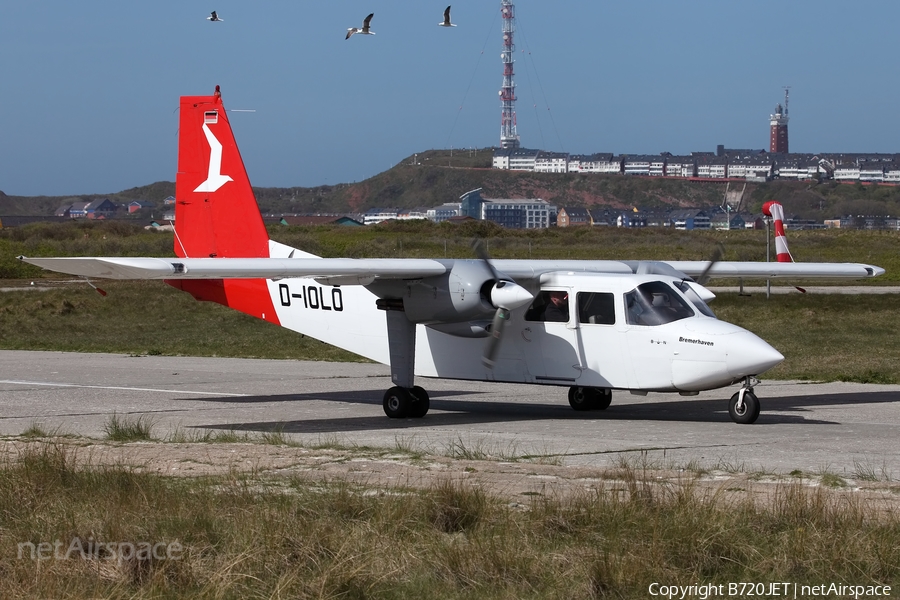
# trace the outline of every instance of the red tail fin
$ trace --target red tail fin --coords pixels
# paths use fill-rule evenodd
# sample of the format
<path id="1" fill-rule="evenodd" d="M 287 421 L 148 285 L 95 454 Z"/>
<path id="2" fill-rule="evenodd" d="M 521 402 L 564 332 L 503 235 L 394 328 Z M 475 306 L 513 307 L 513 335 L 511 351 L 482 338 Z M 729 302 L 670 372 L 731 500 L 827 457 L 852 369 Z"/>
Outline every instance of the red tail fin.
<path id="1" fill-rule="evenodd" d="M 178 170 L 176 182 L 176 227 L 175 252 L 178 256 L 195 258 L 216 257 L 269 257 L 268 237 L 217 86 L 213 96 L 182 96 L 180 103 L 180 116 Z"/>
<path id="2" fill-rule="evenodd" d="M 269 257 L 268 236 L 242 160 L 217 85 L 215 95 L 181 97 L 178 166 L 176 190 L 175 254 L 181 257 L 200 258 L 246 258 Z M 168 280 L 169 285 L 190 293 L 198 300 L 213 301 L 277 324 L 278 320 L 265 279 L 219 279 L 215 280 Z"/>

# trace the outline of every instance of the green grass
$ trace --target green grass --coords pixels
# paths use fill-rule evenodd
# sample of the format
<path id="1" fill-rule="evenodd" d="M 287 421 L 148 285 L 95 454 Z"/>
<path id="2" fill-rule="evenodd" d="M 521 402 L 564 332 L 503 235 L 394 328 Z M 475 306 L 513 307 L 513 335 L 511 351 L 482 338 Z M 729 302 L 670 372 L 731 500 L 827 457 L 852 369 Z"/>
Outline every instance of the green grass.
<path id="1" fill-rule="evenodd" d="M 308 360 L 361 360 L 354 355 L 318 341 L 256 319 L 214 303 L 201 303 L 161 282 L 129 282 L 107 281 L 100 285 L 109 294 L 104 298 L 85 284 L 76 283 L 61 285 L 47 292 L 28 291 L 0 293 L 0 346 L 4 349 L 86 352 L 107 352 L 140 355 L 176 355 L 269 358 L 294 358 Z"/>
<path id="2" fill-rule="evenodd" d="M 108 417 L 104 427 L 105 439 L 111 441 L 123 442 L 142 441 L 149 441 L 153 439 L 152 432 L 154 425 L 153 419 L 145 413 L 136 418 L 118 415 L 116 412 Z"/>
<path id="3" fill-rule="evenodd" d="M 700 488 L 692 476 L 676 483 L 660 483 L 634 469 L 620 468 L 606 485 L 564 497 L 551 494 L 524 496 L 512 505 L 451 476 L 423 488 L 371 488 L 338 482 L 325 483 L 294 477 L 267 478 L 237 474 L 200 478 L 174 478 L 118 466 L 98 467 L 66 445 L 50 441 L 30 443 L 15 458 L 0 459 L 0 597 L 215 598 L 646 598 L 650 582 L 721 584 L 736 581 L 788 581 L 811 585 L 824 581 L 900 585 L 900 524 L 895 514 L 873 511 L 858 496 L 836 489 L 797 482 L 776 485 L 771 495 Z M 75 539 L 101 542 L 182 544 L 179 560 L 109 559 L 32 560 L 28 555 L 17 559 L 18 544 L 61 541 L 66 547 Z"/>

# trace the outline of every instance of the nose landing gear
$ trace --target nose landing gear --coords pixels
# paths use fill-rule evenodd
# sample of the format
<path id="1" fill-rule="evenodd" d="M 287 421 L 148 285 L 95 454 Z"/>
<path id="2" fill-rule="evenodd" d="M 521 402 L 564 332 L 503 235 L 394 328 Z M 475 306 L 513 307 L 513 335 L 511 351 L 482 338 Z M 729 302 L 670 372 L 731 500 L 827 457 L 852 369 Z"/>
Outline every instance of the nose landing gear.
<path id="1" fill-rule="evenodd" d="M 741 424 L 753 424 L 757 419 L 760 412 L 760 404 L 759 400 L 753 391 L 753 387 L 760 382 L 754 377 L 747 377 L 744 382 L 741 389 L 731 397 L 728 408 L 730 416 L 734 422 Z"/>

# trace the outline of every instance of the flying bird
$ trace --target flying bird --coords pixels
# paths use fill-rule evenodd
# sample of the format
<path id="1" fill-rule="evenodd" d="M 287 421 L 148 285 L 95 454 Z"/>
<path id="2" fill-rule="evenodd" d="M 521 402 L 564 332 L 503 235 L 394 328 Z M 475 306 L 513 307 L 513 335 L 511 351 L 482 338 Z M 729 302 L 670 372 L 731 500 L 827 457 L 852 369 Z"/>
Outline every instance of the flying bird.
<path id="1" fill-rule="evenodd" d="M 352 27 L 348 29 L 345 39 L 349 39 L 353 34 L 357 33 L 371 35 L 375 33 L 370 31 L 370 22 L 375 13 L 370 14 L 364 19 L 362 28 Z"/>
<path id="2" fill-rule="evenodd" d="M 443 22 L 439 23 L 438 26 L 449 27 L 455 27 L 456 25 L 451 23 L 450 10 L 452 6 L 448 6 L 444 12 L 444 18 Z"/>
<path id="3" fill-rule="evenodd" d="M 213 22 L 218 22 L 223 21 L 223 20 L 219 18 L 216 11 L 212 11 L 210 16 L 205 18 L 210 21 Z"/>

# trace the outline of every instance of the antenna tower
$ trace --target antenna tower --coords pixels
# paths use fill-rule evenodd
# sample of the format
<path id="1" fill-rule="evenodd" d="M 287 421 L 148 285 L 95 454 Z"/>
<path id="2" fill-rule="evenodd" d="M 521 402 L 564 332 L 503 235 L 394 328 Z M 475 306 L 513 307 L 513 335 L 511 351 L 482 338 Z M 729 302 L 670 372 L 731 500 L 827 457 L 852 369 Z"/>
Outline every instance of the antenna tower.
<path id="1" fill-rule="evenodd" d="M 501 148 L 520 148 L 520 141 L 516 131 L 515 95 L 514 72 L 513 68 L 515 49 L 513 38 L 515 29 L 515 14 L 512 0 L 501 0 L 501 7 L 503 42 L 503 49 L 501 53 L 501 57 L 503 64 L 503 83 L 499 93 L 501 101 L 501 135 L 500 144 Z"/>

